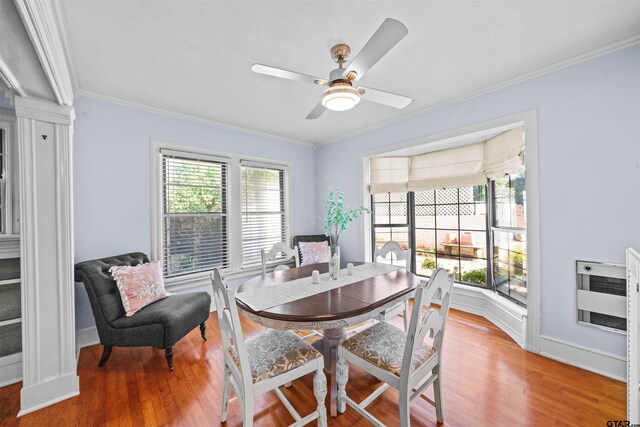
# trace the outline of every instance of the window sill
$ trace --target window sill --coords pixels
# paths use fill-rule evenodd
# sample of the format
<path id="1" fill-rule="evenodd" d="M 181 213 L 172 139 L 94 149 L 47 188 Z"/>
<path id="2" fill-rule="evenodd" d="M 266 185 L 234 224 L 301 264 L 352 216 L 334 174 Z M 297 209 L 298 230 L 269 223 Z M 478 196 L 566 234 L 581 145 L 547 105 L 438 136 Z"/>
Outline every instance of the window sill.
<path id="1" fill-rule="evenodd" d="M 458 283 L 454 283 L 454 287 L 450 307 L 456 309 L 478 315 L 483 317 L 490 321 L 507 334 L 519 345 L 526 349 L 527 309 L 490 290 Z"/>
<path id="2" fill-rule="evenodd" d="M 165 279 L 165 286 L 168 291 L 173 292 L 180 292 L 211 285 L 211 275 L 213 274 L 213 270 L 210 271 L 177 277 L 169 278 Z M 226 281 L 231 281 L 239 279 L 257 276 L 262 274 L 262 269 L 260 265 L 234 271 L 230 270 L 221 270 L 222 275 Z M 280 264 L 267 265 L 267 273 L 272 272 L 275 266 Z"/>

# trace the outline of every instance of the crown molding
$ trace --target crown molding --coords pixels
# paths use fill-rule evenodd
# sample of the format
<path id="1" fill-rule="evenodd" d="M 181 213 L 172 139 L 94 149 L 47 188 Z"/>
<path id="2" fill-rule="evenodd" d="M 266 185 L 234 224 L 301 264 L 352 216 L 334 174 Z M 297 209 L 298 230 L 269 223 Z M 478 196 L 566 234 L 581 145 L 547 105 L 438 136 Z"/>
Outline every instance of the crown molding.
<path id="1" fill-rule="evenodd" d="M 273 134 L 258 131 L 246 128 L 231 125 L 211 120 L 158 108 L 114 97 L 80 89 L 77 95 L 97 100 L 116 104 L 145 111 L 160 114 L 171 117 L 206 125 L 213 126 L 229 130 L 243 133 L 275 140 L 282 142 L 312 147 L 317 146 L 314 143 L 296 140 Z"/>
<path id="2" fill-rule="evenodd" d="M 518 76 L 512 78 L 497 84 L 427 107 L 402 116 L 337 137 L 329 139 L 314 144 L 320 146 L 340 142 L 356 136 L 364 134 L 431 112 L 438 110 L 502 89 L 557 71 L 598 57 L 616 51 L 635 45 L 640 43 L 640 35 L 636 35 L 572 57 L 537 69 L 531 72 Z"/>
<path id="3" fill-rule="evenodd" d="M 57 0 L 13 0 L 16 6 L 29 36 L 54 93 L 57 101 L 61 105 L 72 105 L 74 100 L 74 86 L 71 68 L 68 56 L 68 48 L 65 44 L 64 28 L 61 11 Z"/>
<path id="4" fill-rule="evenodd" d="M 26 94 L 22 88 L 20 84 L 11 71 L 1 56 L 0 59 L 0 77 L 6 86 L 12 93 L 3 89 L 5 88 L 1 86 L 0 87 L 10 100 L 12 101 L 14 93 L 22 97 L 26 97 Z"/>

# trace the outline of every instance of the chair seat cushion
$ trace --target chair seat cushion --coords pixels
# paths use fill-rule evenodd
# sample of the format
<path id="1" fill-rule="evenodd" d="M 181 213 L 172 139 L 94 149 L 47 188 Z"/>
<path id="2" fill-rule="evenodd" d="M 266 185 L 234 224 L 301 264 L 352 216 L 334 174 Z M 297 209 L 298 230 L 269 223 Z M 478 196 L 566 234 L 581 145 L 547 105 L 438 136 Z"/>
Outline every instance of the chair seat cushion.
<path id="1" fill-rule="evenodd" d="M 167 348 L 171 346 L 195 327 L 206 320 L 209 316 L 211 299 L 208 293 L 204 292 L 192 292 L 194 293 L 175 294 L 153 303 L 143 308 L 131 317 L 124 316 L 112 322 L 111 326 L 117 330 L 127 330 L 127 335 L 122 337 L 119 346 L 139 346 L 140 342 L 160 348 Z M 147 326 L 161 325 L 164 332 L 163 336 L 150 337 Z"/>
<path id="2" fill-rule="evenodd" d="M 406 333 L 399 329 L 385 322 L 380 322 L 342 342 L 341 345 L 344 349 L 368 362 L 397 376 L 400 376 L 405 345 L 407 337 Z M 412 370 L 414 370 L 425 362 L 435 354 L 435 348 L 425 343 L 414 352 L 412 360 Z"/>
<path id="3" fill-rule="evenodd" d="M 322 356 L 318 351 L 294 333 L 290 331 L 269 330 L 259 335 L 251 338 L 245 342 L 253 383 L 272 378 L 294 369 Z M 241 366 L 236 352 L 232 350 L 231 354 L 237 366 Z"/>

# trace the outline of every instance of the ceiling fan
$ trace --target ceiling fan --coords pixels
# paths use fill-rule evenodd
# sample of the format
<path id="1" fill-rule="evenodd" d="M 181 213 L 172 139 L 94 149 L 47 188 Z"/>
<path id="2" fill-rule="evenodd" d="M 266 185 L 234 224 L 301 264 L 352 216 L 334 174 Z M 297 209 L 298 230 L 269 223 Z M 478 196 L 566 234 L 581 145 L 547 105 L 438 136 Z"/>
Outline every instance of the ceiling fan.
<path id="1" fill-rule="evenodd" d="M 306 119 L 317 119 L 327 109 L 338 111 L 348 110 L 356 106 L 362 99 L 401 109 L 405 107 L 413 100 L 411 98 L 376 89 L 355 85 L 363 77 L 365 73 L 385 55 L 402 39 L 409 33 L 406 26 L 395 19 L 387 18 L 369 40 L 351 63 L 345 69 L 351 50 L 347 44 L 339 44 L 331 47 L 331 55 L 334 61 L 338 64 L 338 68 L 332 70 L 327 80 L 295 72 L 260 64 L 253 64 L 251 68 L 256 73 L 323 86 L 327 86 L 320 101 L 306 117 Z"/>

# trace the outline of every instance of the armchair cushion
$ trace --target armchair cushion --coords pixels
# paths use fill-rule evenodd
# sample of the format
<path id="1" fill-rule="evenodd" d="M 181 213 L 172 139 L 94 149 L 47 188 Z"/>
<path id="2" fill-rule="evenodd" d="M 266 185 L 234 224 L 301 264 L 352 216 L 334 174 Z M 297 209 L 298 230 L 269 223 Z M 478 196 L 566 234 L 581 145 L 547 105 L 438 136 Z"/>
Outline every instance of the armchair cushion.
<path id="1" fill-rule="evenodd" d="M 301 266 L 323 263 L 329 262 L 330 258 L 329 253 L 327 242 L 299 242 L 300 252 L 302 255 Z"/>
<path id="2" fill-rule="evenodd" d="M 134 266 L 113 266 L 109 270 L 116 282 L 126 314 L 129 318 L 142 308 L 156 301 L 164 298 L 170 295 L 165 289 L 161 264 L 158 260 L 152 262 Z"/>
<path id="3" fill-rule="evenodd" d="M 300 245 L 301 242 L 327 242 L 327 246 L 330 242 L 330 238 L 322 233 L 317 235 L 301 235 L 295 236 L 293 240 L 294 244 L 298 249 L 298 258 L 301 264 L 305 261 L 301 252 Z"/>
<path id="4" fill-rule="evenodd" d="M 143 308 L 132 317 L 124 316 L 112 322 L 111 326 L 119 332 L 126 333 L 117 345 L 122 346 L 133 346 L 148 345 L 160 348 L 169 348 L 197 325 L 203 322 L 208 318 L 210 307 L 210 296 L 205 291 L 195 293 L 173 294 L 169 297 L 155 302 Z M 155 330 L 159 325 L 162 330 Z"/>

